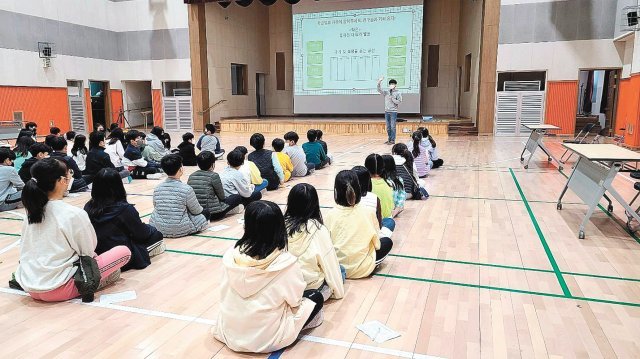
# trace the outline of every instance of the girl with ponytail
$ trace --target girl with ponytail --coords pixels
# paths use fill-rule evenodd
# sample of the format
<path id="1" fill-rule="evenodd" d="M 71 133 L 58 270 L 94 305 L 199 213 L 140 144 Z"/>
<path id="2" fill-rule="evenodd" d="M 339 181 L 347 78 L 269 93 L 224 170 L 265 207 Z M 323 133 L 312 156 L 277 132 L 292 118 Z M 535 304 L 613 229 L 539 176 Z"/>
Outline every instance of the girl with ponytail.
<path id="1" fill-rule="evenodd" d="M 423 136 L 421 131 L 415 131 L 412 135 L 412 141 L 411 145 L 412 149 L 411 153 L 412 153 L 417 171 L 418 177 L 423 178 L 427 176 L 429 172 L 430 168 L 429 163 L 428 165 L 429 159 L 428 150 L 422 143 Z"/>
<path id="2" fill-rule="evenodd" d="M 325 225 L 329 230 L 340 264 L 346 268 L 346 278 L 356 279 L 369 276 L 386 257 L 393 246 L 391 239 L 387 237 L 379 238 L 375 210 L 365 206 L 359 205 L 361 198 L 361 187 L 356 173 L 352 170 L 343 170 L 338 173 L 335 179 L 334 190 L 334 198 L 337 205 L 326 214 Z"/>
<path id="3" fill-rule="evenodd" d="M 64 301 L 80 296 L 73 278 L 78 268 L 73 264 L 82 256 L 93 256 L 96 260 L 101 273 L 101 287 L 114 282 L 119 276 L 120 270 L 129 260 L 131 253 L 127 247 L 119 246 L 99 256 L 95 256 L 96 235 L 86 212 L 81 209 L 66 203 L 62 200 L 72 181 L 72 173 L 63 161 L 53 158 L 45 158 L 36 162 L 31 168 L 32 178 L 26 183 L 22 193 L 22 201 L 27 213 L 27 224 L 23 227 L 20 259 L 15 278 L 22 288 L 35 299 L 45 301 Z"/>

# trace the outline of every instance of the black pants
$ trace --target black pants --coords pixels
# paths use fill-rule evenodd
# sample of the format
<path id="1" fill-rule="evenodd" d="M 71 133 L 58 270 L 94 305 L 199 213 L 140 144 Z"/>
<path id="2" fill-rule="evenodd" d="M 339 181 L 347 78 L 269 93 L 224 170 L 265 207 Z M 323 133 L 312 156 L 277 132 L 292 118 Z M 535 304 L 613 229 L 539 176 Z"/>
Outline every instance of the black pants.
<path id="1" fill-rule="evenodd" d="M 262 196 L 260 192 L 254 192 L 249 198 L 245 198 L 237 194 L 232 195 L 226 198 L 223 202 L 229 206 L 225 210 L 215 213 L 211 213 L 210 218 L 211 221 L 215 220 L 219 220 L 223 218 L 229 212 L 233 209 L 242 204 L 246 207 L 250 203 L 261 199 Z"/>
<path id="2" fill-rule="evenodd" d="M 316 290 L 307 290 L 303 292 L 303 297 L 311 300 L 316 304 L 311 314 L 303 327 L 310 323 L 318 313 L 322 310 L 324 302 L 324 298 L 320 292 Z"/>
<path id="3" fill-rule="evenodd" d="M 390 252 L 393 246 L 393 243 L 391 239 L 386 237 L 384 237 L 380 239 L 381 245 L 380 249 L 376 250 L 376 265 L 381 263 L 387 256 Z"/>
<path id="4" fill-rule="evenodd" d="M 131 170 L 131 177 L 134 179 L 146 179 L 148 174 L 153 174 L 160 173 L 160 169 L 153 167 L 141 167 L 137 166 L 132 172 Z"/>
<path id="5" fill-rule="evenodd" d="M 328 164 L 328 160 L 325 160 L 318 164 L 315 164 L 315 169 L 318 170 L 323 168 Z"/>
<path id="6" fill-rule="evenodd" d="M 432 160 L 433 165 L 432 167 L 433 169 L 438 168 L 442 166 L 444 162 L 442 159 L 438 159 L 433 161 Z"/>

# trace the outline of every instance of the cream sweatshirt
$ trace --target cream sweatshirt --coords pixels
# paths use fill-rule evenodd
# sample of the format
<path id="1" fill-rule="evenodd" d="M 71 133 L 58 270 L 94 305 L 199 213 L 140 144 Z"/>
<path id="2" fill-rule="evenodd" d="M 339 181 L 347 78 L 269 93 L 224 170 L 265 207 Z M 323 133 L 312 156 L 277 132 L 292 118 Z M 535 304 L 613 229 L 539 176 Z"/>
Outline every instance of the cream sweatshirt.
<path id="1" fill-rule="evenodd" d="M 269 353 L 288 346 L 295 341 L 315 306 L 314 302 L 302 296 L 306 286 L 302 273 L 295 257 L 287 252 L 275 251 L 265 259 L 257 260 L 243 254 L 236 248 L 231 248 L 223 255 L 223 273 L 220 288 L 220 310 L 216 324 L 212 329 L 214 337 L 225 344 L 231 349 L 238 352 Z"/>
<path id="2" fill-rule="evenodd" d="M 78 260 L 79 255 L 94 256 L 97 243 L 96 234 L 87 214 L 83 209 L 67 204 L 60 200 L 47 202 L 42 223 L 30 224 L 25 220 L 23 227 L 20 260 L 16 274 L 16 279 L 26 292 L 46 292 L 56 289 L 65 284 L 72 278 L 76 271 L 73 263 Z"/>
<path id="3" fill-rule="evenodd" d="M 323 225 L 314 220 L 310 220 L 307 224 L 306 230 L 299 231 L 288 237 L 288 252 L 298 258 L 298 263 L 301 267 L 304 279 L 307 284 L 306 289 L 319 289 L 325 281 L 332 291 L 332 298 L 337 299 L 344 297 L 344 286 L 337 256 L 331 240 L 329 230 Z"/>

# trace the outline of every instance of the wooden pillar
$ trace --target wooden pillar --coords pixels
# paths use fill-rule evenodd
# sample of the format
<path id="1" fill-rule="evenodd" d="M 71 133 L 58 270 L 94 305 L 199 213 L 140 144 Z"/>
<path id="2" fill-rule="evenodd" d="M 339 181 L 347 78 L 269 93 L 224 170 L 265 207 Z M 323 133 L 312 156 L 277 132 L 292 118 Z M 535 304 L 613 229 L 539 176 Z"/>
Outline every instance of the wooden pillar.
<path id="1" fill-rule="evenodd" d="M 493 134 L 495 111 L 497 64 L 498 38 L 499 32 L 500 10 L 500 0 L 484 0 L 482 16 L 482 26 L 480 52 L 479 86 L 478 91 L 477 121 L 478 133 L 486 135 Z"/>
<path id="2" fill-rule="evenodd" d="M 194 131 L 202 131 L 205 125 L 210 122 L 209 103 L 208 67 L 206 29 L 205 4 L 189 4 L 188 9 L 189 37 L 191 68 L 192 107 Z"/>

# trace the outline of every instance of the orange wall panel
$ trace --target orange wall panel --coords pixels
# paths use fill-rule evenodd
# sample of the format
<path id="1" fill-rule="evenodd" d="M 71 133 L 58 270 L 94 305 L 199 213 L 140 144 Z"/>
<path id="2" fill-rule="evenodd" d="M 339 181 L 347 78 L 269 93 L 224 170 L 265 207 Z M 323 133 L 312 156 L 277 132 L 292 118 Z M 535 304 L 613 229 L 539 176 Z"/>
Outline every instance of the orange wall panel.
<path id="1" fill-rule="evenodd" d="M 94 130 L 93 125 L 92 113 L 91 100 L 90 90 L 89 88 L 85 88 L 85 108 L 86 106 L 85 112 L 85 116 L 87 123 L 87 131 L 92 131 Z"/>
<path id="2" fill-rule="evenodd" d="M 53 121 L 53 125 L 60 128 L 64 133 L 70 129 L 70 116 L 68 103 L 67 88 L 48 88 L 26 87 L 0 86 L 0 121 L 8 121 L 13 120 L 13 111 L 22 111 L 24 121 L 32 121 L 38 124 L 38 135 L 49 134 L 48 128 L 51 127 L 50 121 Z"/>
<path id="3" fill-rule="evenodd" d="M 117 123 L 117 120 L 119 116 L 119 111 L 124 108 L 123 107 L 123 103 L 122 90 L 112 89 L 110 92 L 111 96 L 110 100 L 111 104 L 111 110 L 110 108 L 112 119 L 112 123 Z M 121 128 L 124 124 L 120 124 Z"/>
<path id="4" fill-rule="evenodd" d="M 163 126 L 163 114 L 162 93 L 162 89 L 152 89 L 152 104 L 153 118 L 154 126 Z"/>
<path id="5" fill-rule="evenodd" d="M 636 74 L 627 79 L 621 80 L 619 86 L 617 107 L 616 114 L 616 134 L 622 134 L 623 131 L 619 128 L 625 128 L 625 144 L 634 147 L 640 147 L 640 75 Z"/>
<path id="6" fill-rule="evenodd" d="M 573 135 L 575 130 L 575 126 L 577 109 L 578 81 L 560 81 L 556 82 L 547 82 L 547 88 L 545 118 L 545 123 L 554 125 L 560 127 L 559 134 L 566 134 Z"/>

